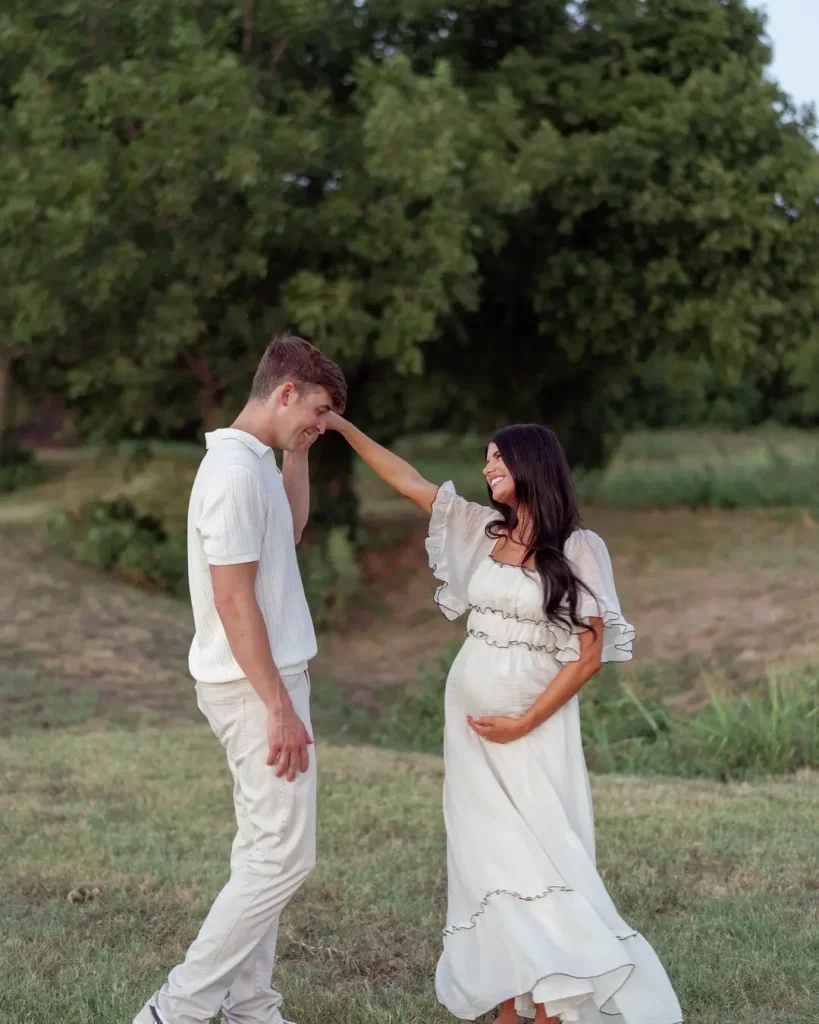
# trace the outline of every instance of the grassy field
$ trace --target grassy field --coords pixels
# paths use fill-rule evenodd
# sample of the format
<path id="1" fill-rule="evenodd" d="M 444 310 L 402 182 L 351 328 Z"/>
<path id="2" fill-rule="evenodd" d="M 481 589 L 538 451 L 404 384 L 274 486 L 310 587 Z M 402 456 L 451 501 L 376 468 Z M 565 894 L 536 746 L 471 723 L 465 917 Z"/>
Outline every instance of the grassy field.
<path id="1" fill-rule="evenodd" d="M 53 732 L 24 731 L 2 742 L 0 1014 L 1 1024 L 123 1024 L 186 950 L 225 874 L 233 828 L 229 778 L 221 749 L 204 724 L 177 724 L 162 729 L 70 728 Z M 816 1017 L 819 922 L 815 852 L 819 775 L 806 773 L 785 780 L 736 785 L 610 777 L 594 779 L 601 870 L 625 917 L 654 943 L 678 989 L 689 1024 L 814 1024 Z M 285 916 L 277 981 L 286 995 L 288 1015 L 304 1024 L 442 1024 L 451 1018 L 436 1004 L 431 983 L 444 911 L 443 838 L 440 814 L 441 763 L 434 757 L 319 744 L 321 782 L 320 867 Z M 67 902 L 67 895 L 78 887 L 99 888 L 99 896 L 86 902 Z"/>
<path id="2" fill-rule="evenodd" d="M 819 500 L 819 432 L 771 426 L 738 432 L 717 429 L 638 431 L 624 437 L 606 468 L 597 472 L 577 468 L 577 486 L 584 504 L 626 509 L 795 507 L 816 510 Z M 68 470 L 40 487 L 26 490 L 8 500 L 0 496 L 0 522 L 42 515 L 58 503 L 75 504 L 91 496 L 128 494 L 138 500 L 146 512 L 159 514 L 171 528 L 183 527 L 189 486 L 202 453 L 200 444 L 165 443 L 142 446 L 124 442 L 116 449 L 54 450 L 42 453 L 42 463 L 53 470 Z M 451 477 L 459 492 L 475 500 L 486 501 L 486 487 L 480 474 L 486 438 L 468 434 L 457 438 L 444 434 L 428 434 L 396 442 L 396 451 L 413 462 L 427 478 L 438 483 Z M 407 505 L 380 482 L 362 462 L 355 465 L 364 515 L 382 528 L 386 519 L 406 516 Z"/>
<path id="3" fill-rule="evenodd" d="M 42 526 L 54 505 L 125 491 L 148 510 L 181 525 L 196 452 L 182 446 L 124 478 L 124 457 L 101 460 L 92 452 L 55 455 L 65 471 L 39 486 L 0 498 L 0 536 L 5 558 L 0 587 L 0 1024 L 125 1024 L 185 951 L 226 874 L 233 827 L 229 776 L 221 750 L 197 710 L 186 664 L 191 625 L 188 605 L 69 561 L 44 544 Z M 447 623 L 436 611 L 423 549 L 424 519 L 362 471 L 358 480 L 372 544 L 362 560 L 363 587 L 343 632 L 324 636 L 313 676 L 321 774 L 320 866 L 286 916 L 278 977 L 290 1016 L 301 1024 L 440 1024 L 451 1018 L 436 1004 L 432 984 L 443 916 L 444 868 L 440 807 L 441 763 L 436 757 L 368 746 L 372 718 L 407 692 L 424 664 L 428 674 L 462 636 L 463 622 Z M 729 699 L 763 696 L 770 673 L 815 682 L 819 653 L 815 611 L 819 558 L 819 530 L 804 488 L 819 463 L 816 439 L 808 433 L 777 431 L 735 435 L 707 432 L 631 436 L 606 472 L 586 480 L 585 522 L 604 536 L 612 553 L 622 605 L 638 632 L 635 664 L 622 667 L 622 680 L 644 701 L 662 700 L 676 713 L 713 728 L 709 692 Z M 600 867 L 625 917 L 655 944 L 679 992 L 688 1024 L 814 1024 L 819 1000 L 819 878 L 816 867 L 819 772 L 804 770 L 788 776 L 741 783 L 609 775 L 594 777 Z M 623 481 L 643 480 L 645 496 L 664 478 L 666 495 L 730 471 L 752 499 L 733 511 L 707 491 L 704 508 L 633 508 L 615 496 Z M 481 499 L 481 439 L 465 439 L 457 447 L 430 436 L 406 450 L 432 480 L 452 477 L 462 492 Z M 101 890 L 88 902 L 67 902 L 67 894 L 83 885 Z M 583 698 L 594 702 L 608 683 L 597 679 Z M 772 508 L 765 497 L 784 490 L 789 499 Z M 758 480 L 777 479 L 779 491 L 759 490 Z"/>
<path id="4" fill-rule="evenodd" d="M 575 476 L 582 502 L 616 508 L 741 508 L 794 506 L 819 509 L 819 432 L 772 426 L 738 432 L 716 429 L 645 431 L 632 432 L 621 441 L 604 470 L 589 471 L 577 466 Z M 397 450 L 412 461 L 430 480 L 439 481 L 451 476 L 460 493 L 485 502 L 486 488 L 480 474 L 486 439 L 468 435 L 461 438 L 432 434 L 399 442 Z M 360 474 L 366 501 L 373 509 L 388 510 L 395 507 L 390 496 L 364 468 Z"/>

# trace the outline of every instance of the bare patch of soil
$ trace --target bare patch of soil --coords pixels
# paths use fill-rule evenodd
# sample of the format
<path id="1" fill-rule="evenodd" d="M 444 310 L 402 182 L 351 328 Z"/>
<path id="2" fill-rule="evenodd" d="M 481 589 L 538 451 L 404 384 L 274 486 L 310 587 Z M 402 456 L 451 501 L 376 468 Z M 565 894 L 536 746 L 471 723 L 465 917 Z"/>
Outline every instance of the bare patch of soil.
<path id="1" fill-rule="evenodd" d="M 740 682 L 759 677 L 768 665 L 798 666 L 819 663 L 819 640 L 814 625 L 819 601 L 819 523 L 803 513 L 760 510 L 691 512 L 686 510 L 629 512 L 592 508 L 586 518 L 587 525 L 602 535 L 611 551 L 623 612 L 638 630 L 634 666 L 686 662 L 690 674 L 717 675 Z M 368 686 L 399 683 L 412 679 L 421 664 L 434 662 L 447 646 L 461 642 L 464 622 L 447 623 L 431 600 L 436 584 L 427 566 L 424 548 L 425 522 L 410 521 L 402 546 L 371 557 L 367 576 L 378 603 L 361 602 L 352 610 L 345 630 L 324 644 L 319 663 L 322 672 L 347 683 Z"/>
<path id="2" fill-rule="evenodd" d="M 806 514 L 769 511 L 705 512 L 627 512 L 597 509 L 589 511 L 586 522 L 604 537 L 611 551 L 623 609 L 638 631 L 635 666 L 687 663 L 692 681 L 690 704 L 696 704 L 703 687 L 693 676 L 718 677 L 737 687 L 760 676 L 768 665 L 819 664 L 819 640 L 815 628 L 819 571 L 819 526 Z M 29 527 L 0 522 L 5 567 L 0 582 L 0 672 L 24 685 L 26 678 L 48 678 L 64 693 L 88 686 L 99 691 L 101 710 L 129 708 L 199 717 L 186 662 L 191 633 L 191 616 L 186 603 L 140 590 L 54 555 Z M 464 622 L 447 623 L 431 600 L 436 584 L 425 562 L 423 517 L 409 517 L 400 543 L 365 556 L 363 593 L 350 608 L 343 630 L 322 638 L 314 675 L 338 684 L 358 702 L 377 701 L 379 687 L 407 684 L 423 665 L 433 664 L 463 637 Z"/>
<path id="3" fill-rule="evenodd" d="M 0 584 L 0 671 L 19 679 L 22 688 L 28 676 L 44 677 L 65 688 L 92 687 L 99 692 L 103 709 L 114 707 L 150 708 L 159 711 L 197 710 L 187 669 L 187 655 L 191 634 L 191 616 L 186 604 L 161 595 L 145 592 L 56 556 L 26 531 L 6 529 L 0 536 L 4 552 L 4 570 Z"/>

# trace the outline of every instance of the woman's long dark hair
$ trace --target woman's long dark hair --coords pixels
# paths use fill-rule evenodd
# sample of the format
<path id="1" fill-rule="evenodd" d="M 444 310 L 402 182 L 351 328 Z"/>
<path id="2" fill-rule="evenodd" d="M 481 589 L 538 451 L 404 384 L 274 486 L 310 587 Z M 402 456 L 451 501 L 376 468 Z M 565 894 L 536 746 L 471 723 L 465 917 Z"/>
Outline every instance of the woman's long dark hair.
<path id="1" fill-rule="evenodd" d="M 564 553 L 564 545 L 571 534 L 582 525 L 573 480 L 564 451 L 553 430 L 536 424 L 516 424 L 501 428 L 491 436 L 487 445 L 494 442 L 514 481 L 516 504 L 526 506 L 532 533 L 523 564 L 533 558 L 543 585 L 543 610 L 546 617 L 560 622 L 567 628 L 574 626 L 582 630 L 590 628 L 576 616 L 580 589 L 589 590 L 576 575 Z M 497 539 L 512 532 L 518 524 L 517 508 L 494 501 L 489 487 L 491 505 L 504 516 L 486 527 L 487 536 Z"/>

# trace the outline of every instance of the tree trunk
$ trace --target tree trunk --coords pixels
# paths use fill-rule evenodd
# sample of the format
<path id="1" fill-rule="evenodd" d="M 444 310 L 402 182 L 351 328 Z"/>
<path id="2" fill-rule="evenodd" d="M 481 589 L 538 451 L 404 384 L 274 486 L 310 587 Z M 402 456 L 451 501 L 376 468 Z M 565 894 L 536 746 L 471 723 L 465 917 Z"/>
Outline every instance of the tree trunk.
<path id="1" fill-rule="evenodd" d="M 208 385 L 200 383 L 200 405 L 203 427 L 205 431 L 210 432 L 223 425 L 221 421 L 222 408 L 221 397 L 218 391 L 212 384 Z"/>
<path id="2" fill-rule="evenodd" d="M 358 524 L 359 502 L 354 488 L 353 461 L 353 451 L 342 436 L 334 431 L 329 431 L 317 440 L 310 452 L 312 496 L 310 522 L 311 529 L 321 533 L 335 526 L 346 526 L 355 540 Z"/>
<path id="3" fill-rule="evenodd" d="M 244 8 L 242 49 L 245 54 L 250 53 L 252 47 L 253 35 L 253 24 L 254 0 L 245 0 Z"/>
<path id="4" fill-rule="evenodd" d="M 185 354 L 185 362 L 188 370 L 198 387 L 199 391 L 199 405 L 202 424 L 205 431 L 212 431 L 221 425 L 223 390 L 214 378 L 209 360 L 205 355 L 199 352 Z"/>
<path id="5" fill-rule="evenodd" d="M 9 353 L 1 353 L 0 358 L 0 464 L 4 463 L 7 457 L 10 442 L 12 427 L 11 417 L 13 385 L 13 365 L 14 357 Z"/>

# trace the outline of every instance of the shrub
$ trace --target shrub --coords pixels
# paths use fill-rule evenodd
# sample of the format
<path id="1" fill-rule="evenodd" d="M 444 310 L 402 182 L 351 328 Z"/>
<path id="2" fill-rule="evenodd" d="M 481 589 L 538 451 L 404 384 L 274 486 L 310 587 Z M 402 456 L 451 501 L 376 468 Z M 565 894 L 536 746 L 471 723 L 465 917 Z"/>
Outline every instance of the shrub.
<path id="1" fill-rule="evenodd" d="M 0 464 L 0 494 L 7 494 L 23 488 L 37 485 L 51 478 L 55 473 L 55 468 L 38 461 L 32 453 L 13 442 L 7 442 L 4 447 Z"/>
<path id="2" fill-rule="evenodd" d="M 358 591 L 360 580 L 356 549 L 349 532 L 346 528 L 338 526 L 330 529 L 327 534 L 299 548 L 299 559 L 304 587 L 315 625 L 319 628 L 333 628 L 341 625 L 350 600 Z"/>
<path id="3" fill-rule="evenodd" d="M 75 511 L 59 508 L 52 514 L 48 526 L 49 541 L 55 548 L 102 571 L 108 571 L 138 585 L 161 590 L 182 597 L 187 596 L 187 535 L 179 530 L 169 530 L 158 516 L 142 512 L 130 498 L 120 497 L 113 500 L 94 499 Z M 346 530 L 335 527 L 325 536 L 300 550 L 299 555 L 305 589 L 316 625 L 325 628 L 339 625 L 350 600 L 359 586 L 359 574 L 355 549 Z"/>
<path id="4" fill-rule="evenodd" d="M 51 544 L 75 558 L 103 571 L 110 571 L 140 585 L 161 589 L 180 596 L 187 593 L 186 539 L 184 534 L 168 533 L 159 518 L 141 513 L 130 499 L 118 498 L 113 500 L 96 499 L 73 511 L 61 508 L 52 513 L 48 526 L 48 534 Z"/>
<path id="5" fill-rule="evenodd" d="M 444 694 L 446 678 L 458 648 L 449 648 L 434 666 L 422 668 L 414 684 L 401 700 L 389 710 L 381 731 L 380 741 L 393 745 L 434 753 L 441 753 L 444 721 Z"/>

